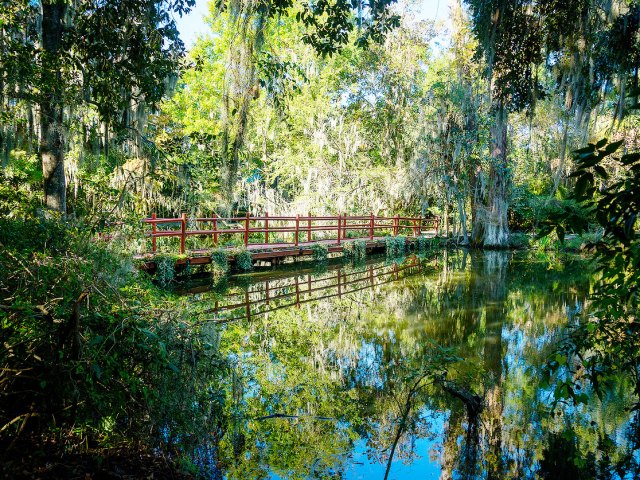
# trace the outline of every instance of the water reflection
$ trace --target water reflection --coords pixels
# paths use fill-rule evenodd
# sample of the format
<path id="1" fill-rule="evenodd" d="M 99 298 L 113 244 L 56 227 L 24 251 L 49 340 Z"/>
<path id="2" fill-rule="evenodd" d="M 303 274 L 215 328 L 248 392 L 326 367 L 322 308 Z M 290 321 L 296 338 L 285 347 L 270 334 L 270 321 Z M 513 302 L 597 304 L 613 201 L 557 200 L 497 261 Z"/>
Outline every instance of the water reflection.
<path id="1" fill-rule="evenodd" d="M 559 408 L 555 414 L 550 410 L 554 385 L 541 376 L 541 368 L 565 327 L 584 308 L 589 286 L 588 262 L 577 258 L 558 259 L 505 252 L 445 252 L 436 259 L 410 258 L 399 264 L 374 259 L 361 266 L 333 265 L 322 273 L 292 271 L 255 275 L 241 284 L 229 284 L 226 291 L 191 293 L 188 299 L 193 311 L 220 324 L 220 347 L 234 365 L 228 382 L 220 386 L 224 414 L 215 446 L 213 476 L 238 478 L 634 478 L 637 471 L 632 417 L 626 409 L 630 404 L 630 389 L 621 382 L 603 399 L 591 395 L 587 406 Z"/>
<path id="2" fill-rule="evenodd" d="M 300 307 L 305 303 L 345 296 L 367 289 L 373 289 L 385 284 L 398 281 L 408 276 L 421 273 L 423 268 L 437 268 L 437 259 L 429 263 L 417 256 L 411 256 L 400 263 L 394 262 L 372 262 L 354 267 L 337 264 L 327 268 L 328 271 L 318 274 L 307 273 L 303 275 L 296 271 L 283 272 L 278 275 L 270 275 L 262 279 L 258 277 L 249 277 L 250 284 L 243 289 L 230 288 L 214 302 L 214 306 L 204 312 L 213 314 L 217 322 L 222 323 L 244 319 L 251 320 L 251 318 L 285 308 Z M 194 293 L 206 291 L 210 288 L 207 284 L 182 291 L 182 293 Z"/>

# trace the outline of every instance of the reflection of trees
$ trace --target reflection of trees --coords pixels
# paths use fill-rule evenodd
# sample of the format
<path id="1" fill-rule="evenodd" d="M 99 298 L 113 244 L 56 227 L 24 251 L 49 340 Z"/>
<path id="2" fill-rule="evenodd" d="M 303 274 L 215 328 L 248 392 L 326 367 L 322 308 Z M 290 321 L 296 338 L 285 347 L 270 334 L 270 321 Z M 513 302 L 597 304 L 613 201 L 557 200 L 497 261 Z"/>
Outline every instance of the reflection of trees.
<path id="1" fill-rule="evenodd" d="M 566 321 L 566 308 L 574 308 L 588 286 L 588 274 L 580 263 L 549 269 L 549 262 L 523 262 L 502 251 L 483 254 L 450 253 L 435 274 L 432 268 L 398 274 L 399 282 L 372 284 L 370 289 L 342 290 L 344 278 L 356 279 L 361 275 L 356 268 L 342 270 L 340 295 L 262 314 L 250 314 L 250 320 L 225 324 L 221 348 L 237 362 L 242 388 L 230 384 L 227 396 L 226 434 L 220 443 L 220 458 L 229 478 L 264 478 L 272 472 L 287 478 L 343 476 L 356 441 L 365 441 L 368 455 L 394 470 L 390 459 L 408 461 L 423 453 L 415 450 L 416 440 L 433 437 L 433 425 L 423 413 L 427 411 L 446 411 L 447 424 L 442 442 L 442 478 L 504 478 L 533 476 L 547 439 L 545 432 L 558 423 L 544 416 L 545 393 L 538 385 L 537 373 L 556 330 Z M 438 369 L 429 359 L 434 359 L 434 344 L 452 347 L 464 360 L 448 367 L 442 358 Z M 426 372 L 432 374 L 423 386 L 412 394 L 411 385 Z M 476 415 L 468 415 L 475 396 L 481 400 Z M 586 428 L 575 430 L 580 439 L 591 439 Z M 366 265 L 364 272 L 371 268 L 394 269 L 393 265 Z M 295 282 L 289 292 L 296 299 Z M 621 425 L 621 415 L 610 424 Z M 328 270 L 325 275 L 336 277 L 335 271 Z M 281 285 L 291 281 L 280 277 Z M 242 390 L 241 398 L 232 394 Z M 279 306 L 272 297 L 270 305 Z M 437 380 L 432 373 L 440 370 Z"/>
<path id="2" fill-rule="evenodd" d="M 509 253 L 502 251 L 488 251 L 483 257 L 484 279 L 482 285 L 486 306 L 485 313 L 484 362 L 485 376 L 484 385 L 484 413 L 482 421 L 486 445 L 486 452 L 484 456 L 488 479 L 501 478 L 504 467 L 503 462 L 502 449 L 504 397 L 503 392 L 503 352 L 502 331 L 506 315 L 506 301 L 507 294 L 506 275 Z"/>

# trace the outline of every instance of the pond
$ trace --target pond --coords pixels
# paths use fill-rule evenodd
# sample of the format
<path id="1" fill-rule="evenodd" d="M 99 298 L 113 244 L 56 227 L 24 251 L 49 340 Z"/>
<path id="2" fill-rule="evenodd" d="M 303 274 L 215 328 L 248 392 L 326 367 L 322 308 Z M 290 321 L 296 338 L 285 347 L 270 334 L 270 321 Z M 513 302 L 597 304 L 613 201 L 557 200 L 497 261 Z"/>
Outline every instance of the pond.
<path id="1" fill-rule="evenodd" d="M 628 387 L 622 380 L 601 397 L 589 394 L 587 405 L 554 405 L 554 382 L 544 374 L 544 366 L 553 354 L 553 345 L 587 310 L 591 278 L 588 260 L 575 256 L 558 257 L 532 253 L 443 251 L 429 258 L 409 257 L 396 262 L 373 256 L 360 266 L 333 262 L 324 266 L 291 267 L 234 278 L 210 292 L 208 285 L 192 286 L 185 293 L 192 308 L 205 309 L 219 329 L 219 347 L 231 365 L 228 381 L 212 402 L 219 402 L 220 418 L 214 440 L 198 449 L 198 461 L 211 478 L 341 478 L 345 479 L 552 478 L 632 478 L 637 458 L 635 419 L 628 409 L 633 402 Z"/>

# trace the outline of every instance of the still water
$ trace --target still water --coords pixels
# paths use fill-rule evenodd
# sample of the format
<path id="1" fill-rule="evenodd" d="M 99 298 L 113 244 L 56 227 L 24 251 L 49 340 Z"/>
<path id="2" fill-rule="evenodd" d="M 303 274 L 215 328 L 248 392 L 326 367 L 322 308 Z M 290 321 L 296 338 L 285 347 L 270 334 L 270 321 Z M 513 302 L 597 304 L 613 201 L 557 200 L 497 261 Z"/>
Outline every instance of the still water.
<path id="1" fill-rule="evenodd" d="M 627 387 L 622 381 L 601 398 L 592 394 L 586 406 L 554 405 L 553 385 L 543 380 L 543 367 L 553 353 L 554 343 L 587 312 L 591 270 L 587 259 L 506 252 L 458 252 L 443 252 L 428 258 L 409 257 L 393 263 L 383 257 L 369 258 L 361 265 L 335 263 L 322 267 L 291 267 L 234 278 L 210 291 L 210 285 L 192 286 L 184 292 L 190 304 L 207 314 L 218 327 L 219 347 L 231 366 L 227 388 L 218 397 L 220 418 L 216 440 L 199 451 L 199 463 L 209 466 L 207 477 L 228 479 L 261 478 L 419 479 L 480 478 L 635 478 L 636 450 L 632 440 L 635 426 Z"/>

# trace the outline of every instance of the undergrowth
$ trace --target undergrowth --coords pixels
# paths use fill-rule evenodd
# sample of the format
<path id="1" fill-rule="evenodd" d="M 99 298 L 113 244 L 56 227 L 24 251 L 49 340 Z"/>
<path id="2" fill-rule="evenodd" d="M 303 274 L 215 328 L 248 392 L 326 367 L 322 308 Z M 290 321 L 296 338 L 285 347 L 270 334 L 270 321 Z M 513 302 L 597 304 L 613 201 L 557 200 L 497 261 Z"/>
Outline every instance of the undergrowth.
<path id="1" fill-rule="evenodd" d="M 345 258 L 350 260 L 354 262 L 360 261 L 366 257 L 366 242 L 361 239 L 357 240 L 349 241 L 343 243 L 343 253 Z"/>
<path id="2" fill-rule="evenodd" d="M 401 257 L 405 254 L 406 248 L 406 237 L 401 235 L 391 236 L 385 237 L 386 253 L 387 257 L 393 258 L 397 258 Z"/>
<path id="3" fill-rule="evenodd" d="M 311 246 L 311 248 L 314 261 L 319 262 L 325 262 L 327 258 L 328 254 L 328 245 L 321 243 L 316 243 Z"/>

